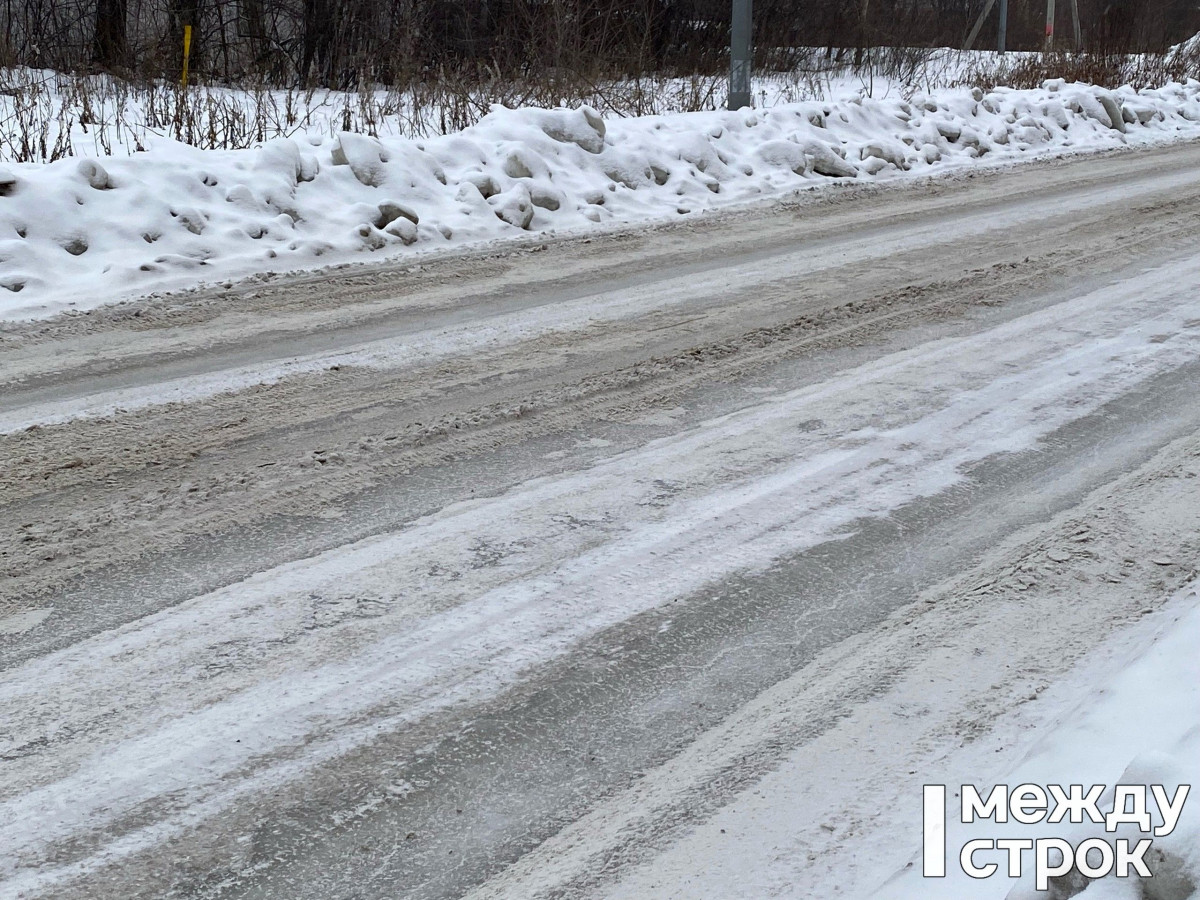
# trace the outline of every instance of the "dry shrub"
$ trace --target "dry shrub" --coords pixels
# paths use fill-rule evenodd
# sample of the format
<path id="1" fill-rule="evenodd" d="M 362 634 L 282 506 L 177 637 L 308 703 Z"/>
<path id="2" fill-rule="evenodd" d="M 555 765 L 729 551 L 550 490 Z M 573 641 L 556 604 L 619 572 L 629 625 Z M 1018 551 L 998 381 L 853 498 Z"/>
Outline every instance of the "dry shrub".
<path id="1" fill-rule="evenodd" d="M 140 82 L 105 74 L 83 75 L 20 69 L 0 70 L 0 160 L 16 162 L 49 162 L 77 153 L 106 155 L 141 151 L 153 137 L 168 137 L 202 149 L 244 149 L 273 138 L 315 130 L 330 133 L 340 130 L 379 136 L 427 137 L 461 130 L 477 123 L 495 105 L 544 107 L 590 105 L 607 115 L 631 116 L 714 109 L 724 100 L 725 76 L 701 75 L 673 78 L 658 75 L 597 80 L 563 69 L 524 79 L 448 70 L 403 88 L 360 87 L 349 92 L 310 88 L 271 89 L 261 84 L 235 90 L 203 85 L 182 88 L 161 82 Z"/>
<path id="2" fill-rule="evenodd" d="M 1076 53 L 1021 54 L 987 57 L 979 56 L 956 83 L 989 89 L 998 86 L 1026 89 L 1037 88 L 1049 79 L 1063 79 L 1069 83 L 1079 82 L 1110 88 L 1128 85 L 1138 89 L 1159 87 L 1170 82 L 1183 82 L 1200 74 L 1200 53 L 1192 48 L 1155 54 L 1109 54 L 1088 52 Z"/>

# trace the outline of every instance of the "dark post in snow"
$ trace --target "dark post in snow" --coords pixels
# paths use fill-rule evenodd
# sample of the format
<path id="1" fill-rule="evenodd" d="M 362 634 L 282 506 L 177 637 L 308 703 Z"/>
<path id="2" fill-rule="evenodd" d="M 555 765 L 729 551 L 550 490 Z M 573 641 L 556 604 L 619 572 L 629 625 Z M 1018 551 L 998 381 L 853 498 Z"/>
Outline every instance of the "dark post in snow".
<path id="1" fill-rule="evenodd" d="M 1006 40 L 1008 9 L 1008 0 L 999 0 L 998 42 L 996 47 L 1000 53 L 1006 52 Z"/>
<path id="2" fill-rule="evenodd" d="M 752 105 L 751 90 L 752 28 L 752 0 L 732 0 L 731 57 L 730 86 L 728 100 L 728 109 L 735 110 Z"/>

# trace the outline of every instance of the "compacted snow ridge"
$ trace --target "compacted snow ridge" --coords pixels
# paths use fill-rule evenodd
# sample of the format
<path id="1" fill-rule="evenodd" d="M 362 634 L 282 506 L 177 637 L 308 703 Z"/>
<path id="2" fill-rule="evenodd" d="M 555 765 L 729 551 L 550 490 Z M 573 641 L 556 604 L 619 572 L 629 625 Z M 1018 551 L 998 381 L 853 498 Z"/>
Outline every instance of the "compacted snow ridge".
<path id="1" fill-rule="evenodd" d="M 550 233 L 681 216 L 829 182 L 854 182 L 929 174 L 967 165 L 1178 139 L 1200 134 L 1200 81 L 1138 91 L 1050 81 L 1037 90 L 940 89 L 908 100 L 856 96 L 828 102 L 796 102 L 763 109 L 604 119 L 592 109 L 507 109 L 500 107 L 464 132 L 422 140 L 343 133 L 277 138 L 251 150 L 199 150 L 162 138 L 132 157 L 70 158 L 48 164 L 8 164 L 0 174 L 0 317 L 36 317 L 92 307 L 111 299 L 258 273 L 312 268 L 400 250 L 429 250 L 535 232 Z"/>

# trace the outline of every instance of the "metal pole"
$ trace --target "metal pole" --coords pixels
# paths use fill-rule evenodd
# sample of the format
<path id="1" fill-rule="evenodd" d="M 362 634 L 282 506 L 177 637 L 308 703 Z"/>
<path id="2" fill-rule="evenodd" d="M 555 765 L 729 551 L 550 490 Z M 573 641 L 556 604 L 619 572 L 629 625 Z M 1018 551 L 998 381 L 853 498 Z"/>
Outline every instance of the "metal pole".
<path id="1" fill-rule="evenodd" d="M 735 110 L 752 105 L 751 85 L 752 35 L 752 0 L 732 0 L 731 47 L 731 64 L 728 109 Z"/>
<path id="2" fill-rule="evenodd" d="M 1008 0 L 999 0 L 1000 3 L 999 8 L 998 33 L 997 48 L 1000 53 L 1006 53 L 1006 41 L 1008 10 Z"/>
<path id="3" fill-rule="evenodd" d="M 1046 22 L 1045 29 L 1045 44 L 1044 51 L 1048 53 L 1052 51 L 1053 47 L 1055 7 L 1055 0 L 1047 0 Z"/>

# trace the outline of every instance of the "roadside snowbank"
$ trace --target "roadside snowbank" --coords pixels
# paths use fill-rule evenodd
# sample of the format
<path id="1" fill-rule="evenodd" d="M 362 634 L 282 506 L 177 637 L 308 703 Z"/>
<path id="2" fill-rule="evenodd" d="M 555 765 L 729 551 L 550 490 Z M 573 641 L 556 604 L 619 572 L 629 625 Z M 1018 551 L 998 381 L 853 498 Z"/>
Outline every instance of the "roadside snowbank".
<path id="1" fill-rule="evenodd" d="M 33 317 L 95 306 L 120 297 L 261 272 L 294 270 L 359 259 L 371 251 L 433 249 L 536 231 L 545 233 L 674 216 L 785 193 L 824 182 L 929 174 L 982 159 L 1004 161 L 1047 152 L 1081 151 L 1200 135 L 1200 81 L 1137 92 L 1051 82 L 1033 91 L 954 89 L 905 100 L 857 98 L 828 103 L 806 102 L 753 111 L 688 113 L 604 121 L 592 110 L 498 109 L 464 132 L 420 141 L 349 134 L 273 140 L 252 151 L 205 151 L 166 141 L 130 158 L 76 159 L 0 169 L 0 317 Z"/>
<path id="2" fill-rule="evenodd" d="M 1185 900 L 1200 896 L 1200 802 L 1194 788 L 1200 784 L 1200 634 L 1200 607 L 1196 607 L 1196 587 L 1190 586 L 1181 591 L 1176 603 L 1188 608 L 1177 620 L 1164 627 L 1152 645 L 1106 683 L 1096 684 L 1062 720 L 1039 739 L 1020 767 L 997 781 L 1006 784 L 1108 784 L 1099 806 L 1103 812 L 1113 809 L 1114 785 L 1163 785 L 1172 797 L 1181 785 L 1193 786 L 1174 831 L 1154 839 L 1146 858 L 1154 877 L 1150 879 L 1107 877 L 1089 880 L 1075 872 L 1053 879 L 1048 892 L 1035 891 L 1031 851 L 1023 852 L 1024 872 L 1016 882 L 1001 875 L 983 880 L 971 879 L 951 863 L 944 879 L 921 878 L 919 861 L 876 895 L 876 900 L 939 900 L 943 898 L 992 898 L 1008 900 L 1061 900 L 1077 896 L 1085 900 Z M 1124 824 L 1114 834 L 1085 818 L 1082 825 L 948 824 L 948 846 L 956 848 L 971 839 L 1064 837 L 1074 845 L 1093 837 L 1112 844 L 1121 837 L 1134 844 L 1147 835 Z M 1155 828 L 1162 824 L 1162 818 L 1150 803 Z M 957 809 L 953 800 L 948 822 L 954 823 Z"/>

